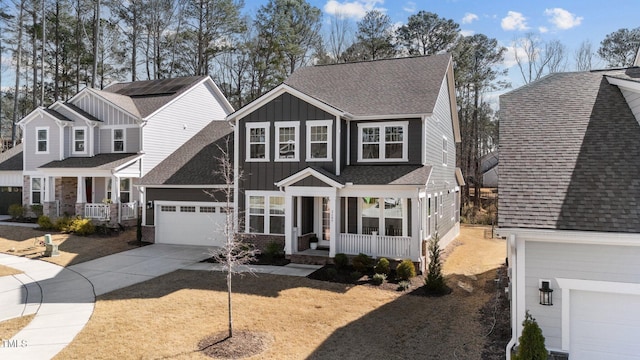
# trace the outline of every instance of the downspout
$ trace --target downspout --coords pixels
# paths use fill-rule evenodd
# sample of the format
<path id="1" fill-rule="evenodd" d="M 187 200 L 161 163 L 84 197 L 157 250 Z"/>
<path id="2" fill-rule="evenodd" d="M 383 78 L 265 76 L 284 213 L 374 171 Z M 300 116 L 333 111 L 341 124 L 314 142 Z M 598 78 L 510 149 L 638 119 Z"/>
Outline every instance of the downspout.
<path id="1" fill-rule="evenodd" d="M 507 343 L 505 351 L 506 356 L 506 360 L 511 360 L 511 350 L 516 343 L 517 339 L 517 323 L 514 327 L 514 322 L 517 322 L 517 297 L 516 299 L 517 291 L 517 282 L 512 280 L 517 277 L 517 257 L 515 256 L 516 248 L 516 240 L 514 234 L 510 234 L 508 238 L 509 251 L 509 267 L 511 270 L 511 276 L 509 279 L 511 286 L 510 292 L 511 302 L 511 321 L 512 335 L 510 341 Z"/>

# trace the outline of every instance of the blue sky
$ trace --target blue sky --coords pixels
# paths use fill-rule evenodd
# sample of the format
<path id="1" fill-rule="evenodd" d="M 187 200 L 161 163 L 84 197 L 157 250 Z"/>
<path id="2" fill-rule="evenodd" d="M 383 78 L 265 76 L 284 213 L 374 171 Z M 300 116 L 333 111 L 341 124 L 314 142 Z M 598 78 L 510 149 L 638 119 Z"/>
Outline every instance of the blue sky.
<path id="1" fill-rule="evenodd" d="M 414 14 L 421 10 L 432 12 L 442 17 L 456 21 L 460 26 L 464 34 L 481 33 L 498 40 L 501 45 L 510 48 L 516 39 L 531 31 L 543 41 L 559 40 L 567 47 L 568 61 L 568 70 L 573 70 L 572 66 L 573 54 L 584 40 L 590 40 L 594 52 L 607 34 L 622 28 L 635 28 L 639 26 L 638 15 L 640 4 L 638 0 L 577 0 L 551 1 L 547 0 L 525 1 L 490 0 L 421 0 L 306 0 L 311 4 L 323 10 L 326 23 L 331 15 L 341 14 L 352 20 L 355 31 L 355 22 L 362 18 L 366 11 L 377 9 L 387 13 L 395 24 L 405 23 L 409 15 Z M 262 5 L 266 4 L 268 0 L 245 0 L 245 9 L 252 14 Z M 512 69 L 510 79 L 514 88 L 522 85 L 522 81 Z M 505 66 L 510 67 L 514 64 L 511 50 L 507 56 Z M 595 67 L 603 67 L 603 63 L 596 63 Z"/>

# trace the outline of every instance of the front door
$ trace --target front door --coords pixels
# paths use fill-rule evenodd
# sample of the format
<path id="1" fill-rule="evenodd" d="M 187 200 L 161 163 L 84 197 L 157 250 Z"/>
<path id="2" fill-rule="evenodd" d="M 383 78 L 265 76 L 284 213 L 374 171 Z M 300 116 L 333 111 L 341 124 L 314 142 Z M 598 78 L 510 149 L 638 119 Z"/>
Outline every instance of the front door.
<path id="1" fill-rule="evenodd" d="M 321 225 L 320 233 L 319 246 L 330 247 L 330 236 L 331 232 L 330 225 L 330 217 L 331 211 L 330 206 L 330 202 L 328 197 L 322 197 L 320 203 L 320 227 Z"/>
<path id="2" fill-rule="evenodd" d="M 92 187 L 93 183 L 93 178 L 89 177 L 86 177 L 85 180 L 85 188 L 86 202 L 89 203 L 93 203 L 92 195 L 93 191 Z"/>

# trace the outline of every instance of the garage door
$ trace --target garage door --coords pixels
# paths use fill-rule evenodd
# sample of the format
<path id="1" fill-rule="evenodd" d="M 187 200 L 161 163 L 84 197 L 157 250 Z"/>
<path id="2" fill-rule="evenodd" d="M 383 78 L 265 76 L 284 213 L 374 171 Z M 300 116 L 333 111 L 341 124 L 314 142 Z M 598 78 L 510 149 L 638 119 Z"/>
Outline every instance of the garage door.
<path id="1" fill-rule="evenodd" d="M 174 202 L 168 203 L 156 202 L 155 211 L 156 243 L 188 245 L 211 246 L 220 246 L 224 244 L 225 238 L 223 231 L 226 216 L 220 204 L 212 203 L 184 203 Z"/>
<path id="2" fill-rule="evenodd" d="M 571 324 L 570 333 L 571 341 L 570 358 L 575 359 L 593 360 L 610 359 L 620 360 L 640 359 L 640 295 L 634 295 L 584 291 L 571 291 L 571 309 L 570 318 Z"/>
<path id="3" fill-rule="evenodd" d="M 0 186 L 0 215 L 7 215 L 9 206 L 13 204 L 22 204 L 22 187 L 14 187 Z"/>

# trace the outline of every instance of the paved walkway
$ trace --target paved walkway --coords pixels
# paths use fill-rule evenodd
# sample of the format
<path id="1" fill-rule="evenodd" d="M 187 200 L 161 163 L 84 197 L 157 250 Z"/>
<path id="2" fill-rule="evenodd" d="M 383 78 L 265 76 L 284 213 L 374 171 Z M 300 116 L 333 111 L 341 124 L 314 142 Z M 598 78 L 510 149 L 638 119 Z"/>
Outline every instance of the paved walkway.
<path id="1" fill-rule="evenodd" d="M 12 218 L 8 215 L 0 215 L 0 225 L 13 226 L 18 226 L 34 228 L 38 227 L 38 225 L 34 223 L 23 223 L 6 221 Z"/>
<path id="2" fill-rule="evenodd" d="M 10 276 L 0 277 L 0 321 L 31 314 L 36 314 L 33 320 L 9 341 L 5 339 L 0 345 L 0 359 L 50 359 L 70 343 L 86 324 L 92 315 L 96 296 L 100 295 L 163 275 L 179 269 L 221 271 L 221 265 L 199 262 L 208 257 L 207 249 L 203 247 L 154 244 L 93 260 L 64 268 L 44 261 L 34 260 L 0 253 L 0 264 L 20 270 L 25 273 Z M 321 266 L 290 264 L 286 266 L 259 266 L 243 267 L 244 272 L 251 269 L 255 272 L 294 276 L 306 276 Z"/>

